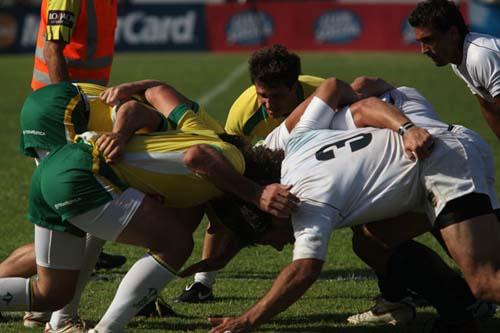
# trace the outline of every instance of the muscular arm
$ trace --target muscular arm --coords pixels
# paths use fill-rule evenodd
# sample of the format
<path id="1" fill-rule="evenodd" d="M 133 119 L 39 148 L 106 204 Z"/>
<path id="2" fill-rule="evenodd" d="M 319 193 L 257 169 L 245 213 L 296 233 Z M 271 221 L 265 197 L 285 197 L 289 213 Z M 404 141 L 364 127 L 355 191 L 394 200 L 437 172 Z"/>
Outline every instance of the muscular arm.
<path id="1" fill-rule="evenodd" d="M 313 95 L 312 95 L 296 107 L 293 112 L 289 115 L 285 121 L 285 125 L 290 132 L 293 130 L 305 111 L 309 103 L 313 96 L 317 96 L 327 103 L 335 111 L 339 106 L 349 104 L 357 101 L 359 97 L 349 84 L 341 80 L 334 78 L 329 78 L 324 81 L 317 89 Z"/>
<path id="2" fill-rule="evenodd" d="M 374 77 L 361 76 L 355 79 L 351 84 L 352 89 L 362 96 L 365 97 L 375 96 L 379 96 L 384 93 L 395 88 L 392 85 L 380 78 Z"/>
<path id="3" fill-rule="evenodd" d="M 396 107 L 381 100 L 375 97 L 369 97 L 351 105 L 350 109 L 354 122 L 357 127 L 365 127 L 369 126 L 373 127 L 390 129 L 394 131 L 398 131 L 399 127 L 403 124 L 410 121 L 408 117 L 399 111 Z M 418 127 L 413 127 L 406 131 L 403 137 L 405 149 L 410 157 L 415 153 L 419 159 L 428 157 L 430 153 L 430 148 L 432 145 L 432 138 L 426 130 Z"/>
<path id="4" fill-rule="evenodd" d="M 159 127 L 161 123 L 161 117 L 158 112 L 142 103 L 132 100 L 121 105 L 118 109 L 116 115 L 116 119 L 111 133 L 107 133 L 100 136 L 96 143 L 108 163 L 114 163 L 120 156 L 123 148 L 135 132 L 142 129 L 148 132 L 156 131 Z"/>
<path id="5" fill-rule="evenodd" d="M 208 145 L 201 144 L 190 147 L 185 153 L 182 162 L 194 172 L 201 175 L 220 189 L 225 192 L 233 194 L 246 201 L 253 204 L 264 211 L 279 217 L 287 217 L 297 209 L 298 200 L 294 195 L 289 192 L 290 186 L 278 184 L 273 184 L 262 187 L 237 172 L 223 155 L 214 148 Z"/>
<path id="6" fill-rule="evenodd" d="M 475 95 L 481 107 L 481 111 L 489 126 L 498 138 L 500 139 L 500 95 L 495 97 L 494 103 L 488 102 L 478 95 Z"/>
<path id="7" fill-rule="evenodd" d="M 64 41 L 45 41 L 44 52 L 43 50 L 45 60 L 47 65 L 49 75 L 51 83 L 56 83 L 64 81 L 69 81 L 69 74 L 66 61 L 63 54 L 63 51 L 66 44 Z"/>
<path id="8" fill-rule="evenodd" d="M 129 82 L 120 84 L 116 86 L 107 88 L 106 90 L 102 92 L 100 96 L 103 101 L 110 105 L 118 104 L 119 102 L 123 102 L 128 100 L 135 95 L 145 99 L 145 92 L 150 88 L 161 86 L 167 87 L 169 89 L 175 91 L 175 89 L 164 82 L 157 80 L 141 80 L 139 81 Z"/>
<path id="9" fill-rule="evenodd" d="M 286 309 L 301 297 L 318 278 L 322 268 L 323 262 L 316 259 L 303 259 L 294 261 L 283 269 L 266 295 L 242 315 L 235 318 L 210 318 L 210 322 L 214 327 L 210 333 L 223 333 L 224 331 L 241 332 L 248 332 L 260 325 L 268 321 L 276 315 Z"/>

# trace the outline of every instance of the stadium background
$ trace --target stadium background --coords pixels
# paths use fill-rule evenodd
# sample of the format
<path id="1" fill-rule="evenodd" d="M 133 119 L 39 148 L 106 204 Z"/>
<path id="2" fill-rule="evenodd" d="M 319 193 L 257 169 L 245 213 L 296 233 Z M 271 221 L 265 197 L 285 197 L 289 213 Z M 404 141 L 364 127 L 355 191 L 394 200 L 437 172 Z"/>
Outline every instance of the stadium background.
<path id="1" fill-rule="evenodd" d="M 246 61 L 251 50 L 277 42 L 283 43 L 301 55 L 304 73 L 325 77 L 334 76 L 349 81 L 360 75 L 380 76 L 397 86 L 402 85 L 414 86 L 427 96 L 443 119 L 449 122 L 464 124 L 482 134 L 492 147 L 496 161 L 500 161 L 500 150 L 497 140 L 485 124 L 476 101 L 461 80 L 454 76 L 450 68 L 435 68 L 431 61 L 420 55 L 406 24 L 406 18 L 414 3 L 402 3 L 309 1 L 305 2 L 269 1 L 246 3 L 222 3 L 212 0 L 204 3 L 187 1 L 150 0 L 146 3 L 137 1 L 122 2 L 117 38 L 117 49 L 110 84 L 146 78 L 163 79 L 202 104 L 222 123 L 233 100 L 250 84 L 246 68 Z M 28 184 L 34 164 L 18 153 L 18 112 L 29 90 L 38 17 L 37 1 L 18 1 L 14 4 L 0 0 L 0 91 L 2 128 L 0 132 L 0 186 L 0 257 L 4 257 L 14 248 L 32 240 L 32 226 L 25 218 Z M 430 329 L 435 313 L 429 308 L 419 309 L 416 322 L 409 327 L 361 326 L 345 325 L 347 315 L 368 308 L 376 291 L 374 276 L 350 251 L 350 230 L 335 232 L 330 245 L 329 260 L 320 279 L 302 299 L 268 325 L 262 327 L 259 332 L 424 332 Z M 271 284 L 276 274 L 291 259 L 291 247 L 280 254 L 263 246 L 244 250 L 220 275 L 215 286 L 216 302 L 202 305 L 173 304 L 174 309 L 187 317 L 147 320 L 134 320 L 128 332 L 206 332 L 209 328 L 206 317 L 217 314 L 236 315 L 255 302 Z M 120 279 L 133 262 L 143 254 L 143 250 L 117 245 L 107 245 L 110 252 L 127 253 L 129 260 L 124 268 L 99 276 L 93 280 L 84 296 L 81 314 L 84 319 L 97 320 L 109 303 Z M 498 4 L 474 2 L 460 4 L 464 14 L 474 28 L 499 36 L 500 17 Z M 0 325 L 0 332 L 31 332 L 20 324 L 21 314 L 6 314 Z M 167 299 L 175 297 L 189 280 L 175 280 L 162 294 Z M 484 324 L 484 332 L 500 332 L 500 315 Z M 190 263 L 200 257 L 203 226 L 196 234 L 196 248 Z M 422 241 L 436 248 L 434 241 L 424 235 Z"/>

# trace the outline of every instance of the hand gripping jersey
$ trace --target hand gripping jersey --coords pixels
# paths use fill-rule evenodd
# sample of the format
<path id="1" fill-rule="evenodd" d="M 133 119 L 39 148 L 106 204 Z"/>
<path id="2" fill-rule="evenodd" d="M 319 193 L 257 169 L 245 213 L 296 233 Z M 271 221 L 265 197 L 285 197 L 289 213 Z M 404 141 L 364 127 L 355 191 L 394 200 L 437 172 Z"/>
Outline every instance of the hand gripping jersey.
<path id="1" fill-rule="evenodd" d="M 334 229 L 393 217 L 409 211 L 424 211 L 432 223 L 449 201 L 473 192 L 488 194 L 493 208 L 499 207 L 494 188 L 494 171 L 492 155 L 486 143 L 475 133 L 458 125 L 451 131 L 440 122 L 431 118 L 425 119 L 421 113 L 422 121 L 435 126 L 431 129 L 435 142 L 433 151 L 430 157 L 422 161 L 413 162 L 406 157 L 401 136 L 392 131 L 368 128 L 348 130 L 329 130 L 336 116 L 331 108 L 318 98 L 314 98 L 285 144 L 285 159 L 282 165 L 282 183 L 293 185 L 293 191 L 302 200 L 301 209 L 292 217 L 296 240 L 293 259 L 306 258 L 316 258 L 324 260 L 330 235 Z"/>
<path id="2" fill-rule="evenodd" d="M 29 206 L 29 218 L 33 223 L 49 229 L 74 232 L 76 228 L 70 224 L 66 220 L 106 204 L 125 188 L 132 187 L 147 193 L 162 197 L 166 205 L 177 207 L 188 207 L 198 205 L 221 193 L 217 188 L 200 176 L 193 173 L 182 164 L 183 151 L 196 144 L 209 144 L 221 152 L 240 174 L 244 172 L 244 160 L 241 154 L 235 147 L 220 140 L 213 130 L 203 123 L 187 105 L 181 105 L 174 111 L 178 114 L 182 113 L 177 124 L 179 131 L 135 136 L 127 146 L 122 160 L 111 166 L 105 163 L 94 144 L 82 141 L 57 148 L 46 157 L 35 171 L 31 183 Z"/>

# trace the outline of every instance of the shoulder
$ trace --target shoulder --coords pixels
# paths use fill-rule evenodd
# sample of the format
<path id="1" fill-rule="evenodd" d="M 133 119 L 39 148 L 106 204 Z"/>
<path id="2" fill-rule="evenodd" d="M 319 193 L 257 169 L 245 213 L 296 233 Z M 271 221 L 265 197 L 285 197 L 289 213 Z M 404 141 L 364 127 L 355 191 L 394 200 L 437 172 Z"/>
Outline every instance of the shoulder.
<path id="1" fill-rule="evenodd" d="M 471 33 L 466 36 L 465 41 L 465 47 L 467 54 L 467 66 L 481 66 L 487 59 L 493 60 L 500 61 L 500 39 L 492 37 L 492 36 L 474 33 Z"/>

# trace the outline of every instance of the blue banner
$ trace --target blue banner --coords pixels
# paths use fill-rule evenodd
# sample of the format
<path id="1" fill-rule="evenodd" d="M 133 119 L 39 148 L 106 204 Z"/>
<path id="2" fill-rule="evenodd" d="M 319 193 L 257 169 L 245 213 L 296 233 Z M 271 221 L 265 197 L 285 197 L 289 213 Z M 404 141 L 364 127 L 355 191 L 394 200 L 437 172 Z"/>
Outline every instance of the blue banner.
<path id="1" fill-rule="evenodd" d="M 199 51 L 207 49 L 205 30 L 205 8 L 203 4 L 179 5 L 134 5 L 128 4 L 120 7 L 115 38 L 116 51 Z M 0 14 L 0 53 L 34 53 L 40 18 L 40 8 L 26 6 L 16 6 L 9 8 L 2 8 Z"/>

